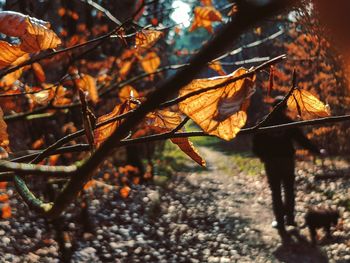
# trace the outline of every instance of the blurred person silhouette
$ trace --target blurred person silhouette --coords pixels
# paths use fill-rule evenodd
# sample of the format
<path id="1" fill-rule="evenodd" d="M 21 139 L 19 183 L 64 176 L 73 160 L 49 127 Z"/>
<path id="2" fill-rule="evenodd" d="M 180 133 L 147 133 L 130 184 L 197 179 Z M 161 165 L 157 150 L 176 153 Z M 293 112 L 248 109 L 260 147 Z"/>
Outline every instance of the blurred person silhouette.
<path id="1" fill-rule="evenodd" d="M 316 154 L 323 154 L 325 150 L 319 150 L 303 133 L 300 128 L 292 128 L 288 129 L 282 129 L 269 132 L 258 133 L 253 136 L 253 151 L 260 159 L 264 164 L 265 169 L 272 196 L 272 203 L 274 215 L 276 220 L 271 225 L 276 228 L 283 242 L 288 240 L 288 236 L 286 231 L 285 224 L 288 225 L 296 226 L 294 210 L 295 210 L 295 172 L 295 149 L 293 143 L 296 142 L 301 146 Z M 293 120 L 286 115 L 287 105 L 285 104 L 277 108 L 268 119 L 263 126 L 267 126 L 276 125 L 293 122 Z M 284 100 L 282 96 L 277 96 L 271 106 L 275 107 Z M 284 192 L 284 201 L 282 198 L 282 192 Z"/>

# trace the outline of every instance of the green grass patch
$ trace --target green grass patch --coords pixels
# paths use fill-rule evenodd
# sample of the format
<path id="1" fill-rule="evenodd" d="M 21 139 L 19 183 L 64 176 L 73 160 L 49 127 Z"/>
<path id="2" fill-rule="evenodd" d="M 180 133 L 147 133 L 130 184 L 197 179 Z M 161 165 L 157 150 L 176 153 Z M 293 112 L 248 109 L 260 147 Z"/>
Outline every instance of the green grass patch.
<path id="1" fill-rule="evenodd" d="M 242 172 L 250 176 L 255 176 L 260 175 L 264 172 L 264 168 L 263 164 L 259 159 L 248 152 L 244 152 L 246 153 L 233 153 L 229 156 L 230 162 L 233 165 L 241 172 Z"/>
<path id="2" fill-rule="evenodd" d="M 174 144 L 170 141 L 165 141 L 163 145 L 157 149 L 155 156 L 155 174 L 159 176 L 166 176 L 170 177 L 175 173 L 180 171 L 183 172 L 196 171 L 200 171 L 204 169 L 193 161 Z"/>

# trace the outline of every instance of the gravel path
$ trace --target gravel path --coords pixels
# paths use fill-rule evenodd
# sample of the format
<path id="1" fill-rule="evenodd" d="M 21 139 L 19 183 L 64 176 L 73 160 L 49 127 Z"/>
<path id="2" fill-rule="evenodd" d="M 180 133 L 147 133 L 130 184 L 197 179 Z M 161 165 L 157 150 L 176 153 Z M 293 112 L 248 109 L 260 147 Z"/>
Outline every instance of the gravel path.
<path id="1" fill-rule="evenodd" d="M 281 246 L 277 232 L 270 226 L 272 218 L 270 195 L 265 178 L 261 176 L 248 176 L 238 170 L 226 155 L 216 151 L 202 148 L 200 149 L 208 163 L 208 170 L 190 173 L 181 173 L 174 177 L 165 187 L 155 186 L 138 186 L 128 200 L 121 200 L 112 192 L 107 193 L 98 188 L 94 190 L 89 209 L 92 223 L 95 227 L 93 233 L 88 233 L 81 228 L 81 219 L 75 217 L 76 211 L 74 205 L 62 220 L 62 229 L 67 233 L 66 248 L 72 248 L 71 262 L 299 262 L 350 262 L 350 249 L 349 236 L 350 222 L 346 218 L 342 229 L 335 231 L 336 240 L 314 248 L 307 244 L 303 238 L 288 247 Z M 13 206 L 17 207 L 14 217 L 9 220 L 0 222 L 0 262 L 58 262 L 58 245 L 52 232 L 43 219 L 37 218 L 21 204 L 13 200 Z M 298 192 L 297 221 L 301 225 L 306 205 L 324 202 L 326 200 L 312 184 L 304 166 L 298 173 Z M 331 189 L 348 194 L 349 184 L 340 180 L 335 182 Z M 328 202 L 340 197 L 336 195 L 331 198 L 327 195 Z M 316 187 L 328 189 L 328 185 L 320 184 Z M 308 235 L 304 228 L 300 234 Z M 70 240 L 69 236 L 76 237 Z M 308 189 L 307 195 L 303 193 Z M 347 211 L 344 216 L 349 216 Z"/>

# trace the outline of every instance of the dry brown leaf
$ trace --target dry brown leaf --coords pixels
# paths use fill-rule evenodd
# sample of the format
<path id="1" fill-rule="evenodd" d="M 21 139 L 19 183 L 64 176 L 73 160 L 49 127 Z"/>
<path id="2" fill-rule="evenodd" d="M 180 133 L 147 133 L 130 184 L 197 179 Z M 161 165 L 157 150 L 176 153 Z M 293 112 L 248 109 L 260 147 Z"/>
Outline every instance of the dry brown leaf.
<path id="1" fill-rule="evenodd" d="M 194 10 L 194 19 L 192 23 L 190 30 L 189 28 L 189 33 L 200 27 L 204 27 L 209 33 L 213 33 L 212 21 L 213 22 L 218 21 L 222 21 L 222 16 L 218 10 L 211 6 L 206 6 L 202 7 L 200 6 L 196 6 Z"/>
<path id="2" fill-rule="evenodd" d="M 194 146 L 192 142 L 187 138 L 172 138 L 171 141 L 175 144 L 185 153 L 198 164 L 205 167 L 206 166 L 206 162 L 205 161 L 200 155 L 198 151 Z"/>
<path id="3" fill-rule="evenodd" d="M 44 71 L 42 67 L 39 63 L 33 63 L 32 66 L 34 73 L 37 79 L 40 83 L 45 82 L 46 78 L 45 72 Z"/>
<path id="4" fill-rule="evenodd" d="M 120 66 L 119 75 L 121 79 L 125 79 L 130 71 L 134 61 L 134 59 L 130 59 L 132 60 L 128 60 L 120 62 L 119 65 Z"/>
<path id="5" fill-rule="evenodd" d="M 94 130 L 94 140 L 96 145 L 98 146 L 106 140 L 117 128 L 120 124 L 122 120 L 119 120 L 100 127 Z M 123 103 L 116 105 L 112 112 L 109 113 L 99 117 L 96 122 L 99 123 L 107 120 L 129 111 L 129 104 L 127 101 Z"/>
<path id="6" fill-rule="evenodd" d="M 139 96 L 139 95 L 136 89 L 135 89 L 130 85 L 126 85 L 119 91 L 118 96 L 120 100 L 122 103 L 132 98 L 138 98 Z"/>
<path id="7" fill-rule="evenodd" d="M 0 86 L 3 87 L 8 87 L 13 85 L 15 81 L 17 81 L 21 76 L 23 72 L 23 68 L 21 68 L 4 76 L 0 81 Z"/>
<path id="8" fill-rule="evenodd" d="M 202 128 L 206 133 L 217 136 L 225 140 L 230 140 L 234 138 L 241 128 L 245 125 L 247 117 L 245 109 L 250 97 L 254 93 L 253 80 L 249 78 L 245 78 L 226 85 L 220 88 L 210 90 L 191 97 L 179 103 L 180 110 L 188 116 Z M 205 79 L 198 79 L 194 80 L 189 84 L 181 89 L 179 95 L 183 96 L 192 92 L 222 84 L 224 82 L 237 77 L 247 72 L 247 70 L 243 68 L 236 69 L 236 71 L 229 75 L 220 77 Z"/>
<path id="9" fill-rule="evenodd" d="M 32 94 L 27 94 L 27 97 L 31 99 L 35 104 L 44 105 L 51 99 L 52 99 L 54 95 L 54 90 L 51 88 L 47 88 L 49 89 L 45 89 Z M 26 93 L 27 92 L 33 92 L 33 89 L 28 86 L 25 86 Z M 34 104 L 33 106 L 35 106 Z"/>
<path id="10" fill-rule="evenodd" d="M 166 131 L 170 131 L 176 128 L 183 121 L 179 113 L 166 110 L 158 110 L 147 115 L 146 124 L 151 127 L 155 127 L 162 132 Z M 197 163 L 202 166 L 206 165 L 205 161 L 199 154 L 198 150 L 194 146 L 189 140 L 188 138 L 172 138 L 171 141 L 175 144 L 186 154 Z"/>
<path id="11" fill-rule="evenodd" d="M 136 37 L 135 42 L 136 47 L 145 48 L 149 48 L 153 46 L 158 40 L 158 39 L 164 35 L 164 33 L 163 32 L 151 29 L 146 29 L 136 33 Z"/>
<path id="12" fill-rule="evenodd" d="M 21 43 L 19 47 L 24 51 L 30 53 L 48 49 L 56 48 L 62 42 L 58 37 L 53 31 L 49 29 L 50 25 L 48 22 L 24 15 L 20 13 L 11 11 L 0 11 L 0 32 L 9 36 L 17 37 L 21 39 Z"/>
<path id="13" fill-rule="evenodd" d="M 143 57 L 141 61 L 141 65 L 145 72 L 148 73 L 152 73 L 156 71 L 159 66 L 161 62 L 161 61 L 158 55 L 154 52 L 149 52 Z"/>
<path id="14" fill-rule="evenodd" d="M 0 51 L 1 49 L 0 56 L 0 69 L 2 69 L 6 67 L 11 66 L 17 65 L 25 60 L 29 59 L 29 56 L 17 46 L 12 45 L 4 41 L 0 41 Z"/>
<path id="15" fill-rule="evenodd" d="M 290 110 L 299 114 L 301 118 L 306 119 L 310 119 L 320 117 L 325 117 L 330 116 L 329 106 L 320 101 L 319 99 L 309 92 L 305 90 L 301 89 L 295 89 L 292 94 L 287 101 L 287 105 Z"/>
<path id="16" fill-rule="evenodd" d="M 52 95 L 56 97 L 54 97 L 53 105 L 56 106 L 61 106 L 66 105 L 71 103 L 71 99 L 66 97 L 68 92 L 66 88 L 60 85 L 60 86 L 51 88 L 53 91 Z M 50 85 L 46 85 L 46 87 L 50 87 Z M 51 86 L 52 87 L 52 83 Z"/>
<path id="17" fill-rule="evenodd" d="M 7 131 L 7 125 L 3 118 L 4 116 L 3 112 L 0 106 L 0 146 L 2 147 L 8 152 L 10 151 L 9 144 L 9 139 Z"/>
<path id="18" fill-rule="evenodd" d="M 179 113 L 167 110 L 158 110 L 158 111 L 150 113 L 147 116 L 146 122 L 148 126 L 158 127 L 159 128 L 164 129 L 169 131 L 174 129 L 175 128 L 181 123 L 182 119 Z"/>
<path id="19" fill-rule="evenodd" d="M 98 93 L 95 79 L 91 76 L 87 74 L 82 74 L 82 77 L 76 80 L 77 87 L 84 91 L 87 91 L 89 96 L 89 97 L 94 104 L 97 104 L 99 99 L 99 97 Z"/>
<path id="20" fill-rule="evenodd" d="M 215 71 L 220 75 L 223 76 L 227 74 L 222 67 L 221 63 L 218 61 L 214 61 L 209 64 L 209 68 L 210 68 Z"/>

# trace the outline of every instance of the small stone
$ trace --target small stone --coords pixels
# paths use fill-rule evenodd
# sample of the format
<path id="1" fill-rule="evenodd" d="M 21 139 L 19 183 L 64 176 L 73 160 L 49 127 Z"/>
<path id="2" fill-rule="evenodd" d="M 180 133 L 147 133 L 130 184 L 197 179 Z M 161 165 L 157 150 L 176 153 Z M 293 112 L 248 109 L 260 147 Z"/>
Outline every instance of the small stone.
<path id="1" fill-rule="evenodd" d="M 141 247 L 137 247 L 134 251 L 135 254 L 140 254 L 142 252 L 142 248 Z"/>
<path id="2" fill-rule="evenodd" d="M 11 242 L 10 238 L 9 238 L 5 236 L 5 238 L 4 236 L 1 240 L 3 244 L 7 245 Z"/>

